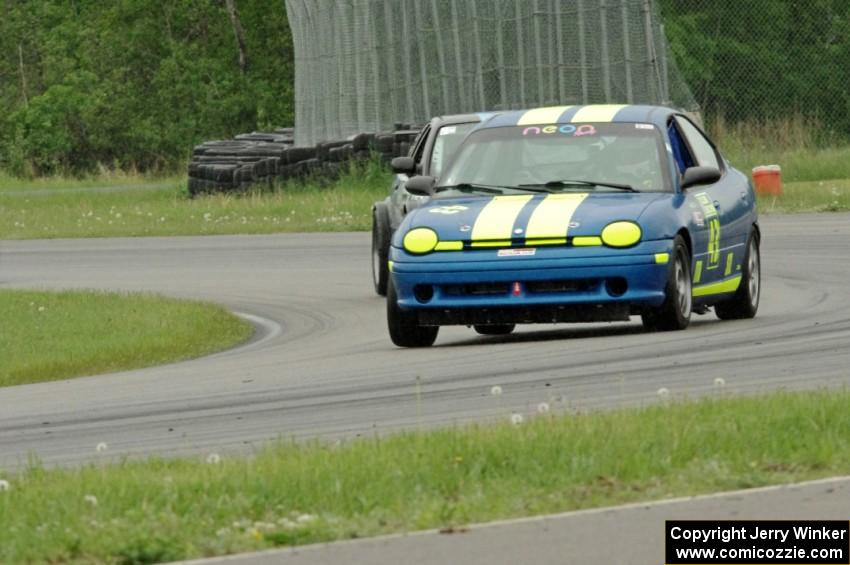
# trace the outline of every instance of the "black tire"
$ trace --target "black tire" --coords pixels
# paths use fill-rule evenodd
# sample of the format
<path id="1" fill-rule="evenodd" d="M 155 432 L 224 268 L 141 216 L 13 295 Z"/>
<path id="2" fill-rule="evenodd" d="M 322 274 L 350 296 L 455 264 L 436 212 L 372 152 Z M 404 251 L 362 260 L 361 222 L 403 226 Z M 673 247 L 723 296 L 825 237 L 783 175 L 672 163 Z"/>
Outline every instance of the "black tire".
<path id="1" fill-rule="evenodd" d="M 439 326 L 422 326 L 418 324 L 417 315 L 413 312 L 407 312 L 398 307 L 396 289 L 390 280 L 387 291 L 387 318 L 389 334 L 393 343 L 400 347 L 428 347 L 434 344 L 439 331 Z"/>
<path id="2" fill-rule="evenodd" d="M 373 207 L 372 230 L 372 272 L 375 291 L 379 296 L 386 296 L 387 292 L 387 283 L 389 279 L 388 258 L 388 254 L 390 242 L 390 230 L 388 213 L 385 203 L 379 202 Z"/>
<path id="3" fill-rule="evenodd" d="M 681 236 L 674 238 L 673 255 L 669 270 L 667 283 L 665 289 L 666 298 L 660 307 L 652 311 L 648 311 L 642 314 L 642 321 L 645 328 L 651 331 L 673 331 L 685 329 L 689 324 L 691 316 L 693 296 L 691 265 L 690 253 Z"/>
<path id="4" fill-rule="evenodd" d="M 754 230 L 749 237 L 746 254 L 744 260 L 744 267 L 741 282 L 733 297 L 715 305 L 715 313 L 720 320 L 744 319 L 751 319 L 757 314 L 761 293 L 760 242 L 757 234 Z"/>
<path id="5" fill-rule="evenodd" d="M 492 336 L 503 335 L 507 335 L 513 332 L 515 328 L 515 324 L 496 324 L 494 325 L 474 325 L 473 327 L 476 332 L 481 335 Z"/>

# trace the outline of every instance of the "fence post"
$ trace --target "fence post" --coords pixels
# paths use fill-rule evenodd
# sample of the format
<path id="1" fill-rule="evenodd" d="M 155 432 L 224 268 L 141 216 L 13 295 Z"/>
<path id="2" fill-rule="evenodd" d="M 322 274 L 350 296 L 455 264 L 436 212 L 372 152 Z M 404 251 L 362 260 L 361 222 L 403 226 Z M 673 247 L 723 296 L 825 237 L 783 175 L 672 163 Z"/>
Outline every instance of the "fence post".
<path id="1" fill-rule="evenodd" d="M 622 13 L 623 35 L 624 61 L 626 89 L 626 101 L 631 105 L 634 101 L 633 93 L 632 74 L 631 47 L 630 43 L 628 19 L 628 0 L 621 0 Z"/>
<path id="2" fill-rule="evenodd" d="M 601 58 L 601 63 L 603 79 L 603 85 L 606 103 L 611 103 L 611 89 L 610 66 L 608 43 L 607 16 L 607 5 L 606 0 L 600 0 L 600 26 Z"/>
<path id="3" fill-rule="evenodd" d="M 585 39 L 585 26 L 583 0 L 577 0 L 577 16 L 579 32 L 579 43 L 580 67 L 582 94 L 582 103 L 587 104 L 589 99 L 588 95 L 587 72 L 587 59 Z"/>

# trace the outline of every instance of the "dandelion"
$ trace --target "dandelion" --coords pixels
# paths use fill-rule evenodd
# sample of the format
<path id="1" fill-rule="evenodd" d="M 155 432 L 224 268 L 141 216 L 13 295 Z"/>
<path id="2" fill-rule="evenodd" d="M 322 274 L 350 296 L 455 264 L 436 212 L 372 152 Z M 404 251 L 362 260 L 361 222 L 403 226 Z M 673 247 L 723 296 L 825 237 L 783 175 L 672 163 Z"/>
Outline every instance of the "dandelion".
<path id="1" fill-rule="evenodd" d="M 664 387 L 660 387 L 657 392 L 657 396 L 662 400 L 668 400 L 670 395 L 670 391 L 666 388 Z"/>
<path id="2" fill-rule="evenodd" d="M 96 445 L 96 452 L 100 453 L 104 453 L 108 450 L 108 446 L 106 442 L 101 442 Z"/>
<path id="3" fill-rule="evenodd" d="M 212 214 L 208 212 L 207 214 L 206 212 L 203 216 L 204 221 L 210 221 L 212 217 Z"/>
<path id="4" fill-rule="evenodd" d="M 515 426 L 517 426 L 521 425 L 524 421 L 524 419 L 522 415 L 518 413 L 512 413 L 511 417 L 510 418 L 511 423 Z"/>
<path id="5" fill-rule="evenodd" d="M 44 312 L 46 308 L 43 306 L 39 306 L 38 308 L 38 312 Z"/>
<path id="6" fill-rule="evenodd" d="M 9 490 L 10 488 L 10 483 L 6 480 L 4 480 L 0 479 L 0 492 L 4 492 Z"/>
<path id="7" fill-rule="evenodd" d="M 296 519 L 296 523 L 303 525 L 311 523 L 316 520 L 316 516 L 309 514 L 300 514 Z"/>
<path id="8" fill-rule="evenodd" d="M 501 396 L 503 392 L 502 387 L 498 385 L 493 385 L 490 390 L 490 394 L 493 396 Z"/>
<path id="9" fill-rule="evenodd" d="M 95 495 L 88 494 L 84 496 L 84 502 L 88 504 L 93 507 L 94 507 L 98 505 L 98 501 Z"/>
<path id="10" fill-rule="evenodd" d="M 714 379 L 714 387 L 720 389 L 724 388 L 726 384 L 726 380 L 721 377 L 718 377 Z"/>
<path id="11" fill-rule="evenodd" d="M 211 453 L 206 457 L 206 462 L 209 464 L 216 464 L 220 463 L 221 459 L 220 455 L 216 453 Z"/>
<path id="12" fill-rule="evenodd" d="M 543 414 L 549 413 L 550 411 L 550 407 L 549 403 L 545 402 L 542 402 L 538 404 L 537 409 L 538 413 Z"/>

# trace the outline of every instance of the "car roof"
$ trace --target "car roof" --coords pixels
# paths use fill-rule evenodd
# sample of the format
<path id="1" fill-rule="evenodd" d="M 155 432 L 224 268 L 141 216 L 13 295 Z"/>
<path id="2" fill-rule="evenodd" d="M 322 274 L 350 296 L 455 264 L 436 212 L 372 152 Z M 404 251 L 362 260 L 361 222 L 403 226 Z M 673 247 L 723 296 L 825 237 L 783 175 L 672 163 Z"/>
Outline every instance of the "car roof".
<path id="1" fill-rule="evenodd" d="M 644 105 L 625 105 L 605 104 L 603 105 L 586 105 L 558 106 L 512 111 L 496 114 L 480 126 L 480 128 L 568 123 L 652 123 L 664 129 L 670 116 L 678 112 L 668 107 Z"/>

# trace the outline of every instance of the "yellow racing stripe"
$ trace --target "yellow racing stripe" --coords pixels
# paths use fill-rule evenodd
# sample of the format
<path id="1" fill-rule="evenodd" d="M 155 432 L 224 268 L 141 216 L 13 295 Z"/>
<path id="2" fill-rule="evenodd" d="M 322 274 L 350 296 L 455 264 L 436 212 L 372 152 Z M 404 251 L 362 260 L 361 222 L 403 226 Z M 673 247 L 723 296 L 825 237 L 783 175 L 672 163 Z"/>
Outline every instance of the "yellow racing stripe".
<path id="1" fill-rule="evenodd" d="M 476 220 L 471 233 L 472 246 L 481 246 L 482 242 L 505 241 L 510 242 L 513 236 L 513 226 L 516 219 L 525 205 L 532 199 L 533 195 L 512 195 L 508 196 L 496 196 L 482 209 Z"/>
<path id="2" fill-rule="evenodd" d="M 549 195 L 536 207 L 529 220 L 525 234 L 526 240 L 541 239 L 566 238 L 572 217 L 576 210 L 587 196 L 587 194 L 566 193 Z"/>
<path id="3" fill-rule="evenodd" d="M 577 111 L 571 120 L 573 123 L 586 122 L 599 122 L 606 123 L 611 122 L 618 112 L 627 107 L 627 105 L 612 105 L 592 105 L 586 106 Z"/>
<path id="4" fill-rule="evenodd" d="M 517 124 L 519 126 L 528 125 L 551 124 L 558 123 L 559 118 L 565 111 L 569 110 L 572 106 L 559 106 L 555 107 L 549 107 L 530 110 L 524 113 L 520 118 Z"/>

